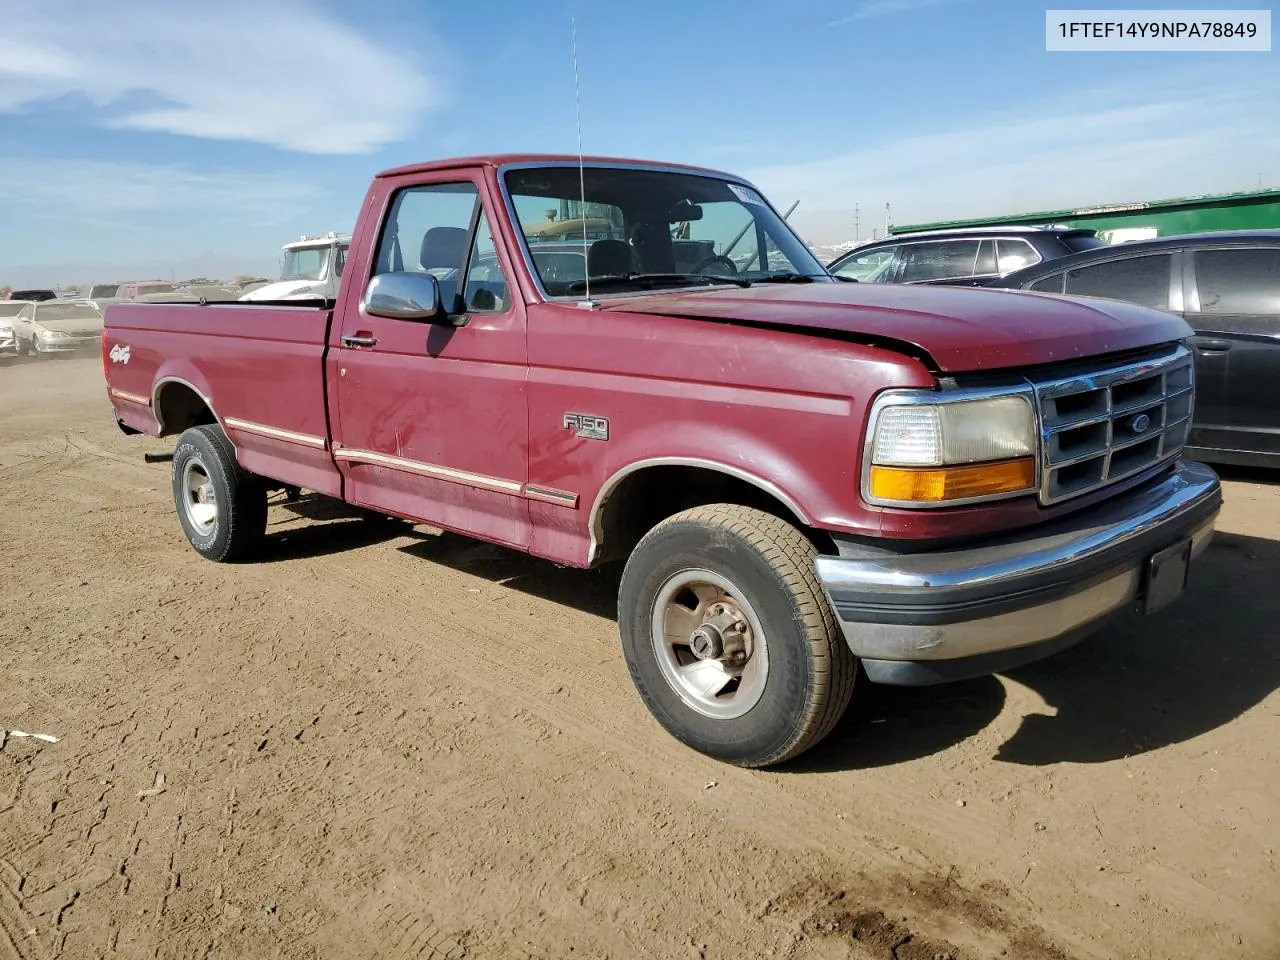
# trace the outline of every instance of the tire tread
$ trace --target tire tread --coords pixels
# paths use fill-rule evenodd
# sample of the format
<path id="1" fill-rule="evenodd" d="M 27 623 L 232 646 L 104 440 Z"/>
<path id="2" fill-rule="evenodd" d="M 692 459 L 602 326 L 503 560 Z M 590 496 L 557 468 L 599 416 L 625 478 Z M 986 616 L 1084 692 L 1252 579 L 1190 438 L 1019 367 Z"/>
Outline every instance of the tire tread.
<path id="1" fill-rule="evenodd" d="M 206 558 L 219 562 L 227 562 L 242 558 L 259 545 L 265 532 L 268 508 L 265 488 L 258 477 L 244 470 L 237 461 L 234 446 L 217 423 L 190 427 L 186 434 L 199 434 L 209 444 L 219 469 L 225 475 L 232 496 L 219 520 L 225 523 L 227 533 L 223 549 L 215 555 L 205 554 Z M 175 462 L 175 486 L 177 466 Z"/>
<path id="2" fill-rule="evenodd" d="M 803 532 L 787 520 L 760 510 L 727 502 L 690 508 L 659 522 L 642 538 L 641 543 L 659 537 L 675 525 L 694 524 L 710 530 L 720 529 L 751 545 L 769 563 L 794 600 L 814 667 L 814 687 L 805 713 L 797 719 L 795 733 L 773 754 L 741 765 L 755 767 L 773 766 L 799 755 L 823 740 L 834 728 L 848 708 L 858 672 L 858 660 L 846 644 L 816 574 L 814 561 L 819 551 Z"/>

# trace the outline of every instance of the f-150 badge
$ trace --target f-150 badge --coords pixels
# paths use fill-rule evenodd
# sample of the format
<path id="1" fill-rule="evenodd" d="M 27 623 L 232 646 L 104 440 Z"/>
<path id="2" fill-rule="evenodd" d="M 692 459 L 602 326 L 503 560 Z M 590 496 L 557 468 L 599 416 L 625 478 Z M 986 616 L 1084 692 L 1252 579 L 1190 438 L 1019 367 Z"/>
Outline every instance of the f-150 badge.
<path id="1" fill-rule="evenodd" d="M 124 344 L 116 344 L 111 349 L 109 353 L 110 360 L 114 363 L 119 363 L 128 364 L 131 357 L 131 347 Z"/>
<path id="2" fill-rule="evenodd" d="M 563 422 L 564 428 L 575 430 L 575 436 L 582 439 L 599 440 L 607 441 L 609 437 L 609 422 L 607 418 L 577 413 L 566 413 Z"/>

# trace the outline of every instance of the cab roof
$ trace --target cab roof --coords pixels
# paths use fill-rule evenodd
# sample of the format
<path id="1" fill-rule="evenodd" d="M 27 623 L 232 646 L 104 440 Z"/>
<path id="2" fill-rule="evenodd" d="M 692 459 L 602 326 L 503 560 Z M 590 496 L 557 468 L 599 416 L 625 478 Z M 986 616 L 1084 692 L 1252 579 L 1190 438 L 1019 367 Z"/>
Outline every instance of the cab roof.
<path id="1" fill-rule="evenodd" d="M 561 154 L 507 153 L 450 158 L 405 165 L 384 170 L 375 175 L 375 179 L 440 170 L 481 167 L 496 168 L 507 164 L 532 163 L 577 164 L 580 158 L 575 154 Z M 680 163 L 606 156 L 583 156 L 582 161 L 585 165 L 604 164 L 619 164 L 681 169 L 706 174 L 712 174 L 732 180 L 741 180 L 737 176 L 715 169 Z"/>

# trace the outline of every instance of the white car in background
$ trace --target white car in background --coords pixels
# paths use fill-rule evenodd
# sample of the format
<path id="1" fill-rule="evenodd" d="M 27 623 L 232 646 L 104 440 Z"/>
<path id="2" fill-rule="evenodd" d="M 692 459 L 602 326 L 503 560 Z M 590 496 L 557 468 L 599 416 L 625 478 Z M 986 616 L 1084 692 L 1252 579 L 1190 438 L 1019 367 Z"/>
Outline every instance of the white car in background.
<path id="1" fill-rule="evenodd" d="M 32 357 L 58 353 L 68 353 L 92 347 L 100 348 L 104 324 L 104 314 L 90 301 L 46 301 L 26 305 L 30 310 L 19 311 L 13 325 L 17 352 Z"/>
<path id="2" fill-rule="evenodd" d="M 20 352 L 16 332 L 18 325 L 23 318 L 29 318 L 34 316 L 35 303 L 31 301 L 13 300 L 0 300 L 0 356 L 15 355 Z"/>

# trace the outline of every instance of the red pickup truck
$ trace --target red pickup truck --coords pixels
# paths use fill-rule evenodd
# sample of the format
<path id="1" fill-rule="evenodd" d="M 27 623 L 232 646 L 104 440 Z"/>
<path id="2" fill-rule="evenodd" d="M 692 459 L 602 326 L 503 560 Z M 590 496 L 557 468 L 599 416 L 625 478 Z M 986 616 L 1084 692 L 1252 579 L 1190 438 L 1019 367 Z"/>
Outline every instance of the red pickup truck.
<path id="1" fill-rule="evenodd" d="M 598 158 L 493 155 L 406 166 L 377 175 L 362 206 L 336 303 L 115 303 L 107 310 L 102 362 L 115 419 L 125 432 L 177 437 L 171 479 L 179 522 L 194 549 L 215 562 L 248 556 L 264 536 L 269 491 L 304 489 L 581 568 L 623 559 L 617 610 L 624 656 L 645 705 L 671 734 L 699 751 L 743 766 L 775 765 L 818 743 L 842 716 L 860 676 L 873 682 L 922 685 L 1001 671 L 1063 649 L 1124 610 L 1158 611 L 1183 592 L 1189 566 L 1210 541 L 1222 494 L 1214 471 L 1181 456 L 1193 407 L 1193 368 L 1182 319 L 1125 303 L 1017 291 L 858 284 L 832 277 L 750 182 L 700 167 Z"/>

